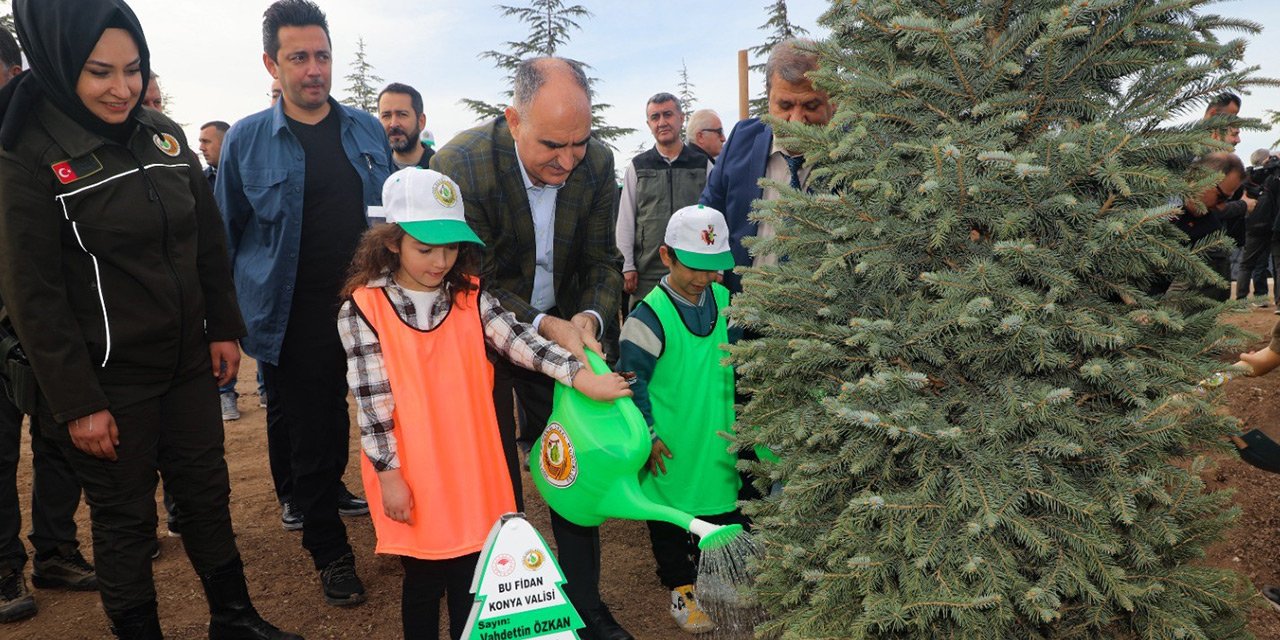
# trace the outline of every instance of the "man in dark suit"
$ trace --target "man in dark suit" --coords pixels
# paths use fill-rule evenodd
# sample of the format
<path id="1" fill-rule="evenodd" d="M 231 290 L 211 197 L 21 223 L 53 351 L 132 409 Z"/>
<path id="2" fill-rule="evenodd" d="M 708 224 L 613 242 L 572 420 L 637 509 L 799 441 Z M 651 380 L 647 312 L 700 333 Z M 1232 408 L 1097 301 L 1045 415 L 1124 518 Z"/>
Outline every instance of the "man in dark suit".
<path id="1" fill-rule="evenodd" d="M 748 220 L 752 202 L 758 199 L 771 200 L 779 196 L 774 188 L 761 188 L 757 183 L 763 176 L 799 188 L 806 187 L 809 170 L 802 157 L 782 147 L 774 137 L 770 126 L 756 117 L 738 122 L 723 148 L 700 199 L 701 203 L 724 213 L 730 230 L 730 246 L 737 266 L 758 266 L 776 263 L 776 256 L 751 256 L 741 242 L 746 237 L 772 238 L 775 231 L 768 225 Z M 792 39 L 775 45 L 766 64 L 766 85 L 769 115 L 781 120 L 818 126 L 828 124 L 835 109 L 826 92 L 815 88 L 806 74 L 818 67 L 812 41 Z M 741 277 L 735 273 L 726 272 L 724 284 L 734 293 L 741 292 Z"/>
<path id="2" fill-rule="evenodd" d="M 618 202 L 612 152 L 591 134 L 591 92 L 580 64 L 561 58 L 540 58 L 521 62 L 514 76 L 513 103 L 500 118 L 464 132 L 436 153 L 429 166 L 456 180 L 462 193 L 467 220 L 486 245 L 483 269 L 489 292 L 520 320 L 535 325 L 541 334 L 581 356 L 585 346 L 598 352 L 604 321 L 617 317 L 622 284 L 621 259 L 615 245 L 613 216 Z M 573 525 L 552 510 L 551 521 L 567 583 L 565 591 L 588 625 L 580 634 L 583 639 L 628 640 L 633 637 L 616 623 L 599 596 L 600 559 L 598 529 Z M 529 444 L 540 434 L 551 411 L 553 380 L 500 361 L 495 367 L 494 399 L 518 506 L 523 509 L 511 395 L 513 386 L 524 414 L 521 440 Z"/>

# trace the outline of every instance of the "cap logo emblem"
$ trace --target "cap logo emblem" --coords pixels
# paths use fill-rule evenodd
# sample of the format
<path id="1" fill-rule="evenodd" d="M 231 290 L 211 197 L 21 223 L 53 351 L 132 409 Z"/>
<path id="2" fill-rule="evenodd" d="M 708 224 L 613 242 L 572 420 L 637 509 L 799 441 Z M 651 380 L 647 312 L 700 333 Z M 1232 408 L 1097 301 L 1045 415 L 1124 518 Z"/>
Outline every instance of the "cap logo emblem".
<path id="1" fill-rule="evenodd" d="M 434 195 L 438 202 L 445 207 L 453 207 L 457 201 L 457 193 L 452 183 L 445 179 L 441 179 L 436 182 L 433 188 Z"/>
<path id="2" fill-rule="evenodd" d="M 701 240 L 708 246 L 714 246 L 716 239 L 715 226 L 709 224 L 706 229 L 701 232 Z"/>

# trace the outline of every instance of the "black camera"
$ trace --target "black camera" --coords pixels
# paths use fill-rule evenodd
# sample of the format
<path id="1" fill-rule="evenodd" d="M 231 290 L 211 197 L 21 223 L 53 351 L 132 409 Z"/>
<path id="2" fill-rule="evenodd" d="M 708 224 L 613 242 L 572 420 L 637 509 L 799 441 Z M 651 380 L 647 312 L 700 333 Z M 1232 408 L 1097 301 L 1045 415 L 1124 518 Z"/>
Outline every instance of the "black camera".
<path id="1" fill-rule="evenodd" d="M 1262 165 L 1249 168 L 1244 187 L 1245 191 L 1250 198 L 1256 199 L 1260 197 L 1266 188 L 1267 179 L 1280 175 L 1280 156 L 1272 155 Z"/>

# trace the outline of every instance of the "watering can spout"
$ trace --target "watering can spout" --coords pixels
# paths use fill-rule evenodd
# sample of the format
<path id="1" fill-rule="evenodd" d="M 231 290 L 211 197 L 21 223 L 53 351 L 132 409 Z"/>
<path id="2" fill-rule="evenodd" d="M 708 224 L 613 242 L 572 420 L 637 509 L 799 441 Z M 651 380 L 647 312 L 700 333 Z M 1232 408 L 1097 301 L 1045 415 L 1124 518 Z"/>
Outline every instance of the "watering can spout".
<path id="1" fill-rule="evenodd" d="M 741 524 L 721 525 L 715 525 L 694 517 L 688 528 L 689 531 L 700 538 L 698 545 L 700 550 L 705 551 L 726 546 L 745 530 Z"/>

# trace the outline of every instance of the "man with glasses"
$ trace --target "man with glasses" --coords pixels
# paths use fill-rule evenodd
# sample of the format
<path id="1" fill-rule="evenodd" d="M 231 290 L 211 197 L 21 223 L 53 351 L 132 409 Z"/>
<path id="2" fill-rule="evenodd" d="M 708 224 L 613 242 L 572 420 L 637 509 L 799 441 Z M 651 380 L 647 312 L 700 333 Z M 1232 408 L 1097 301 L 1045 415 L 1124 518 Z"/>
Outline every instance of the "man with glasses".
<path id="1" fill-rule="evenodd" d="M 721 121 L 717 113 L 710 109 L 701 109 L 693 112 L 687 121 L 686 144 L 694 149 L 703 153 L 714 163 L 721 151 L 726 139 Z"/>
<path id="2" fill-rule="evenodd" d="M 626 167 L 616 226 L 616 243 L 623 257 L 624 292 L 631 295 L 629 309 L 643 298 L 668 271 L 659 258 L 658 249 L 662 243 L 668 221 L 674 212 L 686 206 L 697 203 L 705 185 L 712 163 L 707 155 L 684 144 L 679 136 L 685 119 L 678 98 L 664 91 L 649 98 L 646 107 L 646 122 L 656 142 L 654 147 L 636 156 Z"/>
<path id="3" fill-rule="evenodd" d="M 1193 179 L 1206 174 L 1221 176 L 1217 183 L 1206 189 L 1195 198 L 1185 201 L 1182 206 L 1183 212 L 1173 222 L 1187 234 L 1189 244 L 1194 245 L 1213 233 L 1225 228 L 1233 221 L 1222 214 L 1221 207 L 1241 186 L 1245 178 L 1245 171 L 1242 161 L 1234 154 L 1227 152 L 1217 152 L 1200 159 L 1193 167 Z M 1229 284 L 1232 275 L 1230 253 L 1227 249 L 1218 248 L 1204 254 L 1204 258 L 1210 267 Z M 1193 287 L 1184 282 L 1176 282 L 1169 288 L 1170 292 L 1194 289 L 1202 295 L 1218 301 L 1226 301 L 1229 296 L 1229 288 L 1221 285 L 1208 285 Z"/>

